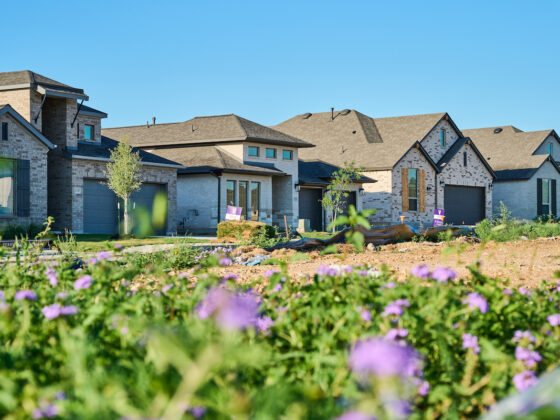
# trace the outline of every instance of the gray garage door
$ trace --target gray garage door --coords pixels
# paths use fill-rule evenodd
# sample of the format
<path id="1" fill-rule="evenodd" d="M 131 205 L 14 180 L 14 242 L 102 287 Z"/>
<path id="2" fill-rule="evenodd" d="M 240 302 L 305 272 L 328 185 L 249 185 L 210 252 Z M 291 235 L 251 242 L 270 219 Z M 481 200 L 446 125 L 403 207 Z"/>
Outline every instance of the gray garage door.
<path id="1" fill-rule="evenodd" d="M 310 228 L 315 231 L 322 231 L 323 218 L 322 217 L 323 211 L 321 202 L 322 196 L 322 189 L 301 188 L 299 194 L 299 219 L 306 219 L 310 220 Z"/>
<path id="2" fill-rule="evenodd" d="M 445 224 L 469 225 L 473 225 L 485 218 L 485 187 L 473 187 L 446 185 L 444 192 Z"/>
<path id="3" fill-rule="evenodd" d="M 106 184 L 98 180 L 84 180 L 83 197 L 84 233 L 109 234 L 117 234 L 118 224 L 117 201 L 115 194 L 110 190 Z"/>
<path id="4" fill-rule="evenodd" d="M 132 219 L 133 233 L 143 235 L 151 234 L 160 235 L 165 235 L 167 230 L 167 209 L 165 209 L 163 225 L 155 226 L 153 223 L 154 219 L 153 211 L 153 207 L 156 195 L 160 194 L 164 196 L 167 203 L 167 186 L 162 184 L 144 183 L 139 190 L 131 195 L 131 201 L 133 208 L 133 215 Z"/>

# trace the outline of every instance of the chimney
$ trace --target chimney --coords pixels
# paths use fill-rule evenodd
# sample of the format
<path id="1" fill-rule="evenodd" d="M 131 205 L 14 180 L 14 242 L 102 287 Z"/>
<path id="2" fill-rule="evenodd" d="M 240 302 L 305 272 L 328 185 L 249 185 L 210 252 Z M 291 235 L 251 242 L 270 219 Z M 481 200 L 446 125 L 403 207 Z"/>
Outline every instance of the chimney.
<path id="1" fill-rule="evenodd" d="M 334 119 L 334 109 L 335 108 L 331 107 L 331 121 L 335 120 Z"/>
<path id="2" fill-rule="evenodd" d="M 147 120 L 146 125 L 147 126 L 145 127 L 150 128 L 149 122 Z"/>
<path id="3" fill-rule="evenodd" d="M 156 123 L 156 117 L 154 117 L 156 116 L 152 117 L 153 124 L 155 127 Z"/>

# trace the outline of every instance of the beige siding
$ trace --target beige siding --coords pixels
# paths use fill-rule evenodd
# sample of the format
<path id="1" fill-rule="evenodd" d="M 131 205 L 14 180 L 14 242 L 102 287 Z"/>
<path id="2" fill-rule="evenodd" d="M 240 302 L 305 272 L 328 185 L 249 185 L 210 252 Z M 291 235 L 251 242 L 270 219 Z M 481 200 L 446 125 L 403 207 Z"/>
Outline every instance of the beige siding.
<path id="1" fill-rule="evenodd" d="M 387 170 L 383 171 L 372 171 L 364 172 L 363 175 L 376 180 L 376 183 L 368 183 L 363 185 L 365 193 L 364 197 L 362 199 L 364 208 L 371 209 L 375 209 L 376 213 L 370 217 L 370 222 L 374 224 L 387 224 L 392 222 L 392 174 L 391 170 Z"/>

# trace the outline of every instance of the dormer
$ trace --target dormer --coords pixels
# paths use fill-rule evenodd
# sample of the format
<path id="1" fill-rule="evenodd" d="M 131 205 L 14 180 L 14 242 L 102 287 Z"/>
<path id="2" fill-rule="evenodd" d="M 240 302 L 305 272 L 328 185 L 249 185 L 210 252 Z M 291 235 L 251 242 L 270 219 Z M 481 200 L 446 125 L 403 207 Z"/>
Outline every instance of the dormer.
<path id="1" fill-rule="evenodd" d="M 78 108 L 78 116 L 75 125 L 77 140 L 80 142 L 93 143 L 101 144 L 101 119 L 107 118 L 107 114 L 103 112 L 87 106 L 83 105 Z"/>

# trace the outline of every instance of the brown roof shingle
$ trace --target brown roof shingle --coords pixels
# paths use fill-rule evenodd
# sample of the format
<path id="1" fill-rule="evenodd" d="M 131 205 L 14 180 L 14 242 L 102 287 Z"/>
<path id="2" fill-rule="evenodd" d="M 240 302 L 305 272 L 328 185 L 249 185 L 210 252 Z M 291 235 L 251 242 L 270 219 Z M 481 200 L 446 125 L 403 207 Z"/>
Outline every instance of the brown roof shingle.
<path id="1" fill-rule="evenodd" d="M 44 76 L 29 70 L 25 70 L 21 71 L 5 72 L 0 73 L 0 86 L 7 86 L 25 84 L 48 86 L 58 88 L 62 90 L 67 90 L 75 92 L 84 93 L 83 89 L 75 88 Z"/>

